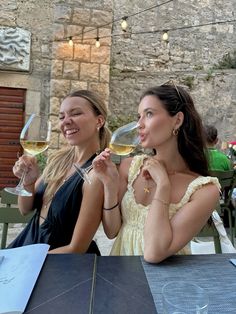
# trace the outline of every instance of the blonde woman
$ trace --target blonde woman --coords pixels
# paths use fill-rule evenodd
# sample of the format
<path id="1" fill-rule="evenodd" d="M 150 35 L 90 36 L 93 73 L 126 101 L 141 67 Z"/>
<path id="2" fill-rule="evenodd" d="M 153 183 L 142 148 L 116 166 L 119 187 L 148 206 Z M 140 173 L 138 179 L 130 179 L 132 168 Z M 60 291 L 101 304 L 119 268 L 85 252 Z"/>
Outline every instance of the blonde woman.
<path id="1" fill-rule="evenodd" d="M 110 137 L 110 133 L 105 125 L 107 114 L 107 109 L 104 103 L 95 93 L 85 90 L 80 90 L 70 94 L 62 101 L 59 116 L 59 127 L 69 146 L 58 151 L 49 157 L 48 162 L 42 175 L 40 178 L 38 168 L 35 157 L 23 156 L 15 163 L 13 170 L 14 174 L 20 178 L 24 170 L 27 169 L 27 174 L 24 180 L 24 185 L 27 190 L 33 193 L 33 197 L 25 197 L 19 196 L 18 201 L 20 212 L 24 215 L 36 209 L 36 213 L 21 234 L 11 243 L 9 247 L 15 247 L 37 243 L 49 243 L 51 253 L 93 253 L 100 254 L 95 242 L 92 240 L 101 220 L 103 201 L 103 188 L 101 183 L 93 174 L 93 169 L 89 173 L 91 184 L 85 182 L 75 170 L 74 163 L 85 168 L 89 166 L 99 150 L 103 149 L 108 145 Z"/>

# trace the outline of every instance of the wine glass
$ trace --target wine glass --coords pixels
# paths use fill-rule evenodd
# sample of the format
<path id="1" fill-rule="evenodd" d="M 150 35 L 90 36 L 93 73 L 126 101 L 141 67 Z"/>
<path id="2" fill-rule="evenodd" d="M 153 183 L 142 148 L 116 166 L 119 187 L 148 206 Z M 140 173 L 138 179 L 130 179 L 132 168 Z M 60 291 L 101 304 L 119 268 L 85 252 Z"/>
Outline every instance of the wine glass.
<path id="1" fill-rule="evenodd" d="M 47 149 L 49 145 L 51 130 L 51 123 L 48 119 L 47 115 L 36 114 L 32 113 L 29 117 L 20 134 L 20 143 L 26 153 L 30 155 L 35 156 L 41 153 Z M 16 187 L 6 187 L 4 190 L 10 193 L 22 196 L 31 196 L 33 194 L 24 189 L 23 181 L 26 174 L 26 169 L 21 177 L 20 181 Z"/>
<path id="2" fill-rule="evenodd" d="M 109 145 L 109 147 L 112 153 L 118 155 L 122 156 L 127 155 L 133 152 L 140 141 L 137 131 L 138 127 L 138 123 L 136 121 L 132 121 L 132 122 L 120 127 L 113 132 Z M 92 165 L 86 168 L 82 168 L 80 167 L 76 164 L 74 164 L 74 166 L 79 175 L 88 183 L 91 184 L 91 181 L 89 177 L 88 172 L 92 169 Z"/>
<path id="3" fill-rule="evenodd" d="M 192 282 L 182 281 L 172 281 L 174 282 L 169 282 L 164 285 L 162 289 L 162 293 L 163 313 L 166 314 L 176 313 L 183 314 L 207 314 L 208 310 L 209 298 L 206 291 L 199 286 Z"/>
<path id="4" fill-rule="evenodd" d="M 129 154 L 133 152 L 140 141 L 137 131 L 139 124 L 135 121 L 134 121 L 120 127 L 113 132 L 109 145 L 109 147 L 114 154 L 123 156 Z"/>

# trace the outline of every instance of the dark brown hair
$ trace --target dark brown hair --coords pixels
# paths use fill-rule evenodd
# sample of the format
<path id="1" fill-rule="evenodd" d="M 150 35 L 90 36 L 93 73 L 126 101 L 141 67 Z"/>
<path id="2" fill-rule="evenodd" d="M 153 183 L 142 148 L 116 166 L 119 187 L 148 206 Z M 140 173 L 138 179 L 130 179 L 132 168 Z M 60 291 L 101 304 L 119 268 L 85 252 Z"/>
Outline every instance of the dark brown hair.
<path id="1" fill-rule="evenodd" d="M 218 133 L 217 129 L 214 126 L 210 125 L 205 125 L 204 128 L 204 133 L 206 138 L 206 142 L 209 144 L 215 144 L 217 139 Z"/>
<path id="2" fill-rule="evenodd" d="M 187 164 L 190 170 L 197 173 L 205 176 L 208 175 L 208 166 L 207 159 L 204 152 L 205 148 L 205 140 L 201 118 L 194 105 L 193 99 L 185 89 L 179 86 L 175 86 L 174 84 L 166 84 L 159 86 L 150 88 L 145 91 L 144 92 L 141 97 L 141 100 L 146 96 L 150 95 L 155 96 L 159 99 L 170 116 L 175 116 L 179 111 L 183 112 L 184 116 L 184 120 L 179 130 L 177 141 L 178 141 L 178 148 L 181 155 Z"/>

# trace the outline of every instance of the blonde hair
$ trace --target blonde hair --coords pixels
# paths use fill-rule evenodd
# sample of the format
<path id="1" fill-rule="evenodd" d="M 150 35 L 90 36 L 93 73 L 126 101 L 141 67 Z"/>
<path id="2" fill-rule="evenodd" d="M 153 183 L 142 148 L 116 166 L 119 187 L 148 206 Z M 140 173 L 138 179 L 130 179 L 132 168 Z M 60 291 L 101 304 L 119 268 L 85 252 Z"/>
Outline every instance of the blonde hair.
<path id="1" fill-rule="evenodd" d="M 45 192 L 44 199 L 47 203 L 52 199 L 53 195 L 56 191 L 63 183 L 63 179 L 66 175 L 67 171 L 72 167 L 75 161 L 77 156 L 78 148 L 74 146 L 68 146 L 61 149 L 55 153 L 49 156 L 47 163 L 42 176 L 45 183 L 47 183 L 47 187 Z M 95 93 L 91 91 L 85 90 L 79 90 L 72 93 L 64 98 L 73 97 L 78 97 L 86 99 L 89 103 L 95 115 L 95 116 L 102 115 L 106 122 L 108 111 L 106 106 L 103 100 Z M 100 149 L 104 150 L 109 144 L 111 133 L 107 126 L 105 121 L 103 126 L 99 129 L 99 135 Z"/>

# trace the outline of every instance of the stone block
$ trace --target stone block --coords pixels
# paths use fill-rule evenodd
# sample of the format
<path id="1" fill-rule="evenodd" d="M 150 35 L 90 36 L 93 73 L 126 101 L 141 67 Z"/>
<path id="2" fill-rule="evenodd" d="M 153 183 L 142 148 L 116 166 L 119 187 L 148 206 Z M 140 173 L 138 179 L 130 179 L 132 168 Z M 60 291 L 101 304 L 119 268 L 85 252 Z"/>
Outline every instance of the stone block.
<path id="1" fill-rule="evenodd" d="M 51 120 L 52 131 L 55 133 L 56 131 L 56 133 L 60 133 L 59 122 L 58 115 L 54 116 L 51 116 L 50 120 Z"/>
<path id="2" fill-rule="evenodd" d="M 108 65 L 101 64 L 100 67 L 100 82 L 107 83 L 109 83 L 110 77 L 110 66 Z"/>
<path id="3" fill-rule="evenodd" d="M 63 39 L 65 35 L 64 26 L 65 25 L 57 23 L 53 25 L 53 31 L 52 29 L 53 34 L 53 38 L 56 42 L 56 40 L 61 40 Z"/>
<path id="4" fill-rule="evenodd" d="M 75 7 L 72 19 L 72 23 L 74 24 L 81 25 L 89 25 L 90 23 L 90 17 L 91 13 L 90 9 L 86 9 L 76 8 Z"/>
<path id="5" fill-rule="evenodd" d="M 83 38 L 83 42 L 84 44 L 88 44 L 95 45 L 95 41 L 97 36 L 97 29 L 96 29 L 93 27 L 85 27 L 84 29 Z"/>
<path id="6" fill-rule="evenodd" d="M 57 5 L 55 8 L 54 13 L 54 21 L 56 22 L 58 21 L 63 22 L 67 21 L 68 22 L 70 20 L 71 16 L 71 11 L 72 11 L 70 7 L 61 5 Z"/>
<path id="7" fill-rule="evenodd" d="M 91 51 L 90 50 L 90 45 L 82 44 L 74 44 L 74 60 L 77 60 L 83 62 L 89 62 L 90 60 Z"/>
<path id="8" fill-rule="evenodd" d="M 68 60 L 72 60 L 73 56 L 73 46 L 70 46 L 68 42 L 54 42 L 52 46 L 52 58 L 55 59 Z"/>
<path id="9" fill-rule="evenodd" d="M 60 133 L 56 132 L 52 131 L 54 132 L 51 132 L 50 146 L 50 150 L 53 149 L 58 149 L 59 147 L 59 141 Z"/>
<path id="10" fill-rule="evenodd" d="M 72 79 L 71 84 L 71 92 L 78 90 L 83 89 L 87 90 L 88 88 L 88 83 L 85 81 L 79 81 L 77 80 L 73 81 Z"/>
<path id="11" fill-rule="evenodd" d="M 8 26 L 11 27 L 9 26 L 15 27 L 16 25 L 16 18 L 13 12 L 7 11 L 2 11 L 1 9 L 0 21 L 0 25 L 2 26 L 6 25 L 4 26 Z"/>
<path id="12" fill-rule="evenodd" d="M 100 83 L 90 82 L 89 85 L 89 89 L 90 89 L 96 92 L 104 98 L 106 102 L 107 103 L 109 99 L 109 84 L 104 83 Z"/>
<path id="13" fill-rule="evenodd" d="M 98 81 L 99 77 L 99 66 L 98 64 L 82 63 L 81 62 L 80 69 L 80 80 L 84 81 L 88 80 L 89 81 Z"/>
<path id="14" fill-rule="evenodd" d="M 78 40 L 78 41 L 82 40 L 82 34 L 83 28 L 82 26 L 74 25 L 67 25 L 66 28 L 66 32 L 67 36 L 72 36 L 73 38 L 73 40 Z"/>
<path id="15" fill-rule="evenodd" d="M 105 64 L 109 64 L 110 62 L 110 47 L 108 46 L 101 46 L 98 48 L 94 46 L 92 46 L 91 49 L 91 62 L 93 62 Z"/>
<path id="16" fill-rule="evenodd" d="M 106 27 L 111 28 L 112 28 L 112 19 L 113 15 L 112 12 L 108 11 L 100 10 L 93 10 L 91 16 L 91 24 L 95 26 L 99 26 L 102 25 L 107 24 Z"/>
<path id="17" fill-rule="evenodd" d="M 78 62 L 72 61 L 64 61 L 63 78 L 72 79 L 78 79 L 79 71 L 79 66 Z"/>
<path id="18" fill-rule="evenodd" d="M 26 95 L 26 107 L 25 109 L 26 113 L 34 113 L 32 112 L 39 113 L 40 111 L 41 93 L 41 92 L 29 90 L 27 90 Z"/>
<path id="19" fill-rule="evenodd" d="M 58 115 L 60 106 L 60 102 L 61 103 L 59 98 L 55 97 L 51 97 L 50 100 L 50 114 Z"/>
<path id="20" fill-rule="evenodd" d="M 62 77 L 63 65 L 63 61 L 59 60 L 52 60 L 51 71 L 51 78 L 60 78 Z"/>
<path id="21" fill-rule="evenodd" d="M 50 96 L 53 97 L 64 97 L 69 93 L 70 89 L 70 80 L 62 80 L 52 79 L 50 83 Z"/>

